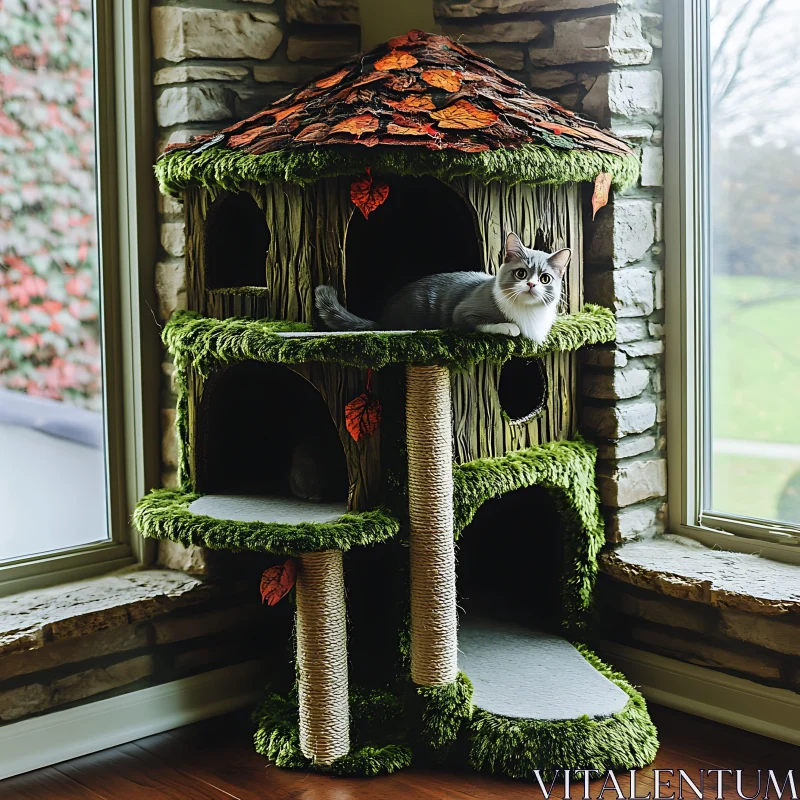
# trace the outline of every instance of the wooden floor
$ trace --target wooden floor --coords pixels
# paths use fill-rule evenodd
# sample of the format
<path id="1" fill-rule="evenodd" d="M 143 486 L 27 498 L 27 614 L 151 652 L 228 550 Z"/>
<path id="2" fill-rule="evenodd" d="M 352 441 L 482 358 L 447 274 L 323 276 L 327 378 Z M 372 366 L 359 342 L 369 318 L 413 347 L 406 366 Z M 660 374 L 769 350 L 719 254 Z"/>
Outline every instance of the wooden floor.
<path id="1" fill-rule="evenodd" d="M 376 779 L 341 779 L 284 771 L 271 766 L 252 750 L 247 715 L 237 714 L 200 723 L 0 782 L 1 800 L 259 800 L 489 800 L 529 800 L 543 795 L 534 785 L 469 773 L 437 772 L 411 769 Z M 656 706 L 650 710 L 659 729 L 662 745 L 655 763 L 637 773 L 636 789 L 639 797 L 653 791 L 652 768 L 683 769 L 697 781 L 700 769 L 744 769 L 743 794 L 764 796 L 766 772 L 759 793 L 756 769 L 774 769 L 781 782 L 790 768 L 800 777 L 800 748 L 784 744 Z M 716 796 L 716 776 L 708 777 L 704 796 L 710 800 Z M 735 781 L 726 775 L 724 797 L 736 798 Z M 597 780 L 590 787 L 590 797 L 598 798 L 604 782 Z M 623 795 L 629 796 L 629 780 L 626 773 L 619 774 Z M 572 798 L 583 797 L 582 785 L 573 786 Z M 616 800 L 617 794 L 610 785 L 603 798 Z M 563 784 L 554 790 L 552 798 L 563 798 Z"/>

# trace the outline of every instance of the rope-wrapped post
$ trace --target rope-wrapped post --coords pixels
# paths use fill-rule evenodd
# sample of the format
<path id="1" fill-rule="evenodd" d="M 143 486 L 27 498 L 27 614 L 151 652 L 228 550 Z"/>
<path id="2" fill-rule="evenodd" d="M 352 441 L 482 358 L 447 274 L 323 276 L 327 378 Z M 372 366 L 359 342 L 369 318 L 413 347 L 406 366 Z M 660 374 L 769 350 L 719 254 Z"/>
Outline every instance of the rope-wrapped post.
<path id="1" fill-rule="evenodd" d="M 296 620 L 300 745 L 303 755 L 314 763 L 326 766 L 350 751 L 346 615 L 342 553 L 338 551 L 325 551 L 301 555 L 296 586 Z"/>
<path id="2" fill-rule="evenodd" d="M 432 686 L 452 683 L 457 677 L 457 624 L 455 554 L 453 524 L 452 432 L 451 423 L 450 378 L 447 368 L 435 366 L 409 366 L 407 370 L 407 398 L 406 402 L 410 531 L 411 675 L 417 685 Z"/>

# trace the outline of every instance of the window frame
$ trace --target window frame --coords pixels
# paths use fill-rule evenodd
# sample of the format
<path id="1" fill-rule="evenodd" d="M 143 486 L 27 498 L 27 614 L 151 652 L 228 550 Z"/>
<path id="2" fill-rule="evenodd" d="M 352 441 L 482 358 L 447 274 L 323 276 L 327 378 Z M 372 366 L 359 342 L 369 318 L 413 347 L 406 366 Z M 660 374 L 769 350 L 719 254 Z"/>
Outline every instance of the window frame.
<path id="1" fill-rule="evenodd" d="M 703 511 L 702 492 L 709 468 L 702 397 L 707 397 L 709 343 L 703 320 L 708 319 L 709 303 L 703 292 L 703 265 L 710 259 L 710 239 L 703 225 L 708 218 L 708 147 L 700 122 L 707 107 L 708 76 L 702 67 L 707 61 L 708 0 L 669 0 L 664 7 L 664 136 L 665 160 L 664 209 L 666 252 L 665 285 L 667 402 L 669 429 L 667 440 L 668 472 L 668 527 L 670 532 L 688 536 L 708 545 L 743 553 L 759 553 L 777 560 L 800 563 L 800 532 L 795 527 Z"/>
<path id="2" fill-rule="evenodd" d="M 0 596 L 84 578 L 153 559 L 153 546 L 141 538 L 130 526 L 131 511 L 146 489 L 159 483 L 159 432 L 158 409 L 160 356 L 157 325 L 152 310 L 156 307 L 154 277 L 156 230 L 152 168 L 153 144 L 149 4 L 143 0 L 93 0 L 98 210 L 98 237 L 102 310 L 103 389 L 109 540 L 45 554 L 19 558 L 0 564 Z"/>

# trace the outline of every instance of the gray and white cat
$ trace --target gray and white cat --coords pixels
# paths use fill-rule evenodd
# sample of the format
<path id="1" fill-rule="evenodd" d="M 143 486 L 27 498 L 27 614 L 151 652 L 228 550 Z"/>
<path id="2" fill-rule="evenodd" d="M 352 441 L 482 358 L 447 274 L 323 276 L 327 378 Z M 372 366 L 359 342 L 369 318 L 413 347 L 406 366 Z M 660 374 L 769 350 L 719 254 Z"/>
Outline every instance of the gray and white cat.
<path id="1" fill-rule="evenodd" d="M 555 320 L 565 271 L 571 256 L 570 249 L 563 249 L 551 254 L 525 247 L 514 232 L 506 237 L 504 262 L 496 276 L 474 271 L 454 272 L 431 275 L 408 285 L 391 297 L 377 321 L 366 320 L 353 314 L 342 306 L 333 287 L 321 286 L 316 289 L 315 301 L 321 320 L 330 331 L 456 329 L 527 337 L 540 344 L 545 340 Z"/>

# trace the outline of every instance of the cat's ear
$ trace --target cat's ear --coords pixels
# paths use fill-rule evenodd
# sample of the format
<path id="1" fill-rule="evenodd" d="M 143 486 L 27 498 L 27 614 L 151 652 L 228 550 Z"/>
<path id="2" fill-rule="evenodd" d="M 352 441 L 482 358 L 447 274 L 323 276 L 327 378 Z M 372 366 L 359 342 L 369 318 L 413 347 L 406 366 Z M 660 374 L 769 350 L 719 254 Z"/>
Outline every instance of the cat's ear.
<path id="1" fill-rule="evenodd" d="M 559 274 L 562 278 L 571 258 L 571 249 L 562 249 L 549 256 L 548 262 Z"/>
<path id="2" fill-rule="evenodd" d="M 515 232 L 511 232 L 506 236 L 504 262 L 523 260 L 526 254 L 526 250 L 520 239 Z"/>

